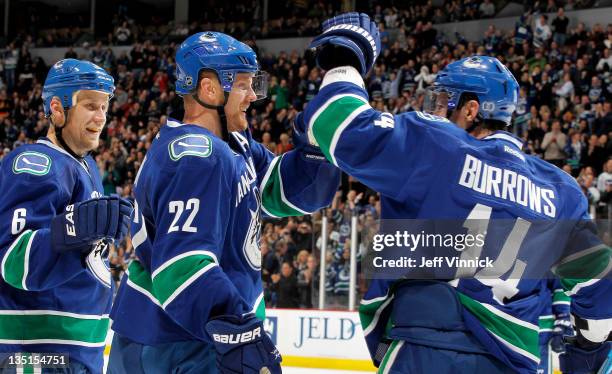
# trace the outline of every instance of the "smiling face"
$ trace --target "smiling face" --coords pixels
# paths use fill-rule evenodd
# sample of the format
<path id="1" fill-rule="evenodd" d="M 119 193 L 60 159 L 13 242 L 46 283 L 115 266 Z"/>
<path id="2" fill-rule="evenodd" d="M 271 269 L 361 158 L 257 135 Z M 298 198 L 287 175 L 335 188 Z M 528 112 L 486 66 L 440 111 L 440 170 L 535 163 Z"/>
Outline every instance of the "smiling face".
<path id="1" fill-rule="evenodd" d="M 246 113 L 251 103 L 257 99 L 257 97 L 252 87 L 253 79 L 253 75 L 250 73 L 237 73 L 232 86 L 225 109 L 226 117 L 227 118 L 228 132 L 247 130 L 248 124 L 246 117 Z"/>
<path id="2" fill-rule="evenodd" d="M 106 122 L 106 113 L 108 108 L 109 94 L 97 91 L 79 91 L 76 95 L 75 103 L 68 112 L 68 121 L 62 129 L 62 136 L 64 140 L 72 150 L 79 155 L 84 155 L 98 147 L 100 135 Z M 54 124 L 61 124 L 65 122 L 64 112 L 60 102 L 56 97 L 51 102 L 52 112 L 52 119 Z"/>

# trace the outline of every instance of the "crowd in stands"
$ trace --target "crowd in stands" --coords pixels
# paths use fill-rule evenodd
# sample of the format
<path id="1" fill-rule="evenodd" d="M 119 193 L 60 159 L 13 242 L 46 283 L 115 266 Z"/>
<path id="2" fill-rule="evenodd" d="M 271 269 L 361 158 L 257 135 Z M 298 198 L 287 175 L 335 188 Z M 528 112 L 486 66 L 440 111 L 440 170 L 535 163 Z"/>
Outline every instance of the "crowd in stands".
<path id="1" fill-rule="evenodd" d="M 372 107 L 394 114 L 421 109 L 425 88 L 433 83 L 439 71 L 451 61 L 476 54 L 494 55 L 506 64 L 520 83 L 519 103 L 511 131 L 525 140 L 525 151 L 563 168 L 577 179 L 598 217 L 609 217 L 612 191 L 612 24 L 587 27 L 581 23 L 571 27 L 563 9 L 551 1 L 538 3 L 519 20 L 513 30 L 500 30 L 491 25 L 480 41 L 466 41 L 458 35 L 441 35 L 424 15 L 439 14 L 428 2 L 397 11 L 390 7 L 375 6 L 371 13 L 381 22 L 382 54 L 366 81 Z M 319 255 L 321 236 L 321 213 L 329 218 L 325 287 L 334 305 L 341 306 L 348 292 L 349 280 L 350 216 L 358 214 L 359 252 L 364 253 L 375 230 L 380 211 L 377 194 L 346 175 L 331 208 L 311 216 L 264 222 L 261 242 L 263 278 L 268 303 L 280 307 L 311 307 L 319 280 Z M 170 113 L 181 109 L 181 100 L 173 91 L 175 42 L 157 43 L 130 32 L 127 38 L 117 42 L 131 44 L 129 51 L 118 55 L 100 41 L 80 56 L 70 48 L 65 57 L 87 58 L 113 73 L 117 88 L 108 115 L 108 122 L 95 158 L 102 174 L 105 193 L 130 197 L 134 178 L 155 135 Z M 273 55 L 260 51 L 262 69 L 271 74 L 269 98 L 252 106 L 248 119 L 253 136 L 276 154 L 292 150 L 291 121 L 318 90 L 323 73 L 315 64 L 311 52 L 291 51 Z M 42 114 L 41 87 L 48 69 L 43 60 L 31 57 L 32 37 L 21 37 L 6 46 L 0 55 L 0 157 L 18 146 L 45 135 L 49 122 Z M 133 254 L 129 238 L 110 254 L 113 276 L 118 280 Z M 455 0 L 444 5 L 464 7 L 475 2 L 468 0 Z M 320 3 L 322 19 L 337 10 Z M 417 14 L 409 28 L 402 14 Z M 444 10 L 445 21 L 457 21 L 452 12 Z M 538 12 L 544 10 L 558 12 L 550 19 Z M 247 42 L 258 50 L 253 38 Z M 183 35 L 194 31 L 188 27 Z"/>
<path id="2" fill-rule="evenodd" d="M 277 3 L 270 2 L 266 9 L 262 0 L 237 0 L 230 3 L 219 0 L 212 0 L 204 2 L 190 2 L 190 21 L 180 25 L 168 18 L 167 9 L 149 10 L 153 16 L 143 15 L 142 4 L 134 4 L 127 1 L 116 2 L 109 24 L 97 27 L 104 30 L 92 35 L 85 20 L 89 14 L 74 18 L 60 15 L 59 11 L 51 11 L 51 15 L 43 15 L 31 8 L 28 27 L 20 37 L 39 47 L 67 46 L 79 44 L 91 45 L 101 41 L 106 45 L 130 45 L 137 41 L 151 40 L 157 43 L 182 40 L 185 36 L 198 31 L 214 29 L 241 39 L 251 38 L 255 39 L 300 36 L 314 36 L 319 32 L 321 22 L 339 12 L 349 9 L 351 1 L 294 0 Z M 421 0 L 406 2 L 395 0 L 357 1 L 357 10 L 370 14 L 379 25 L 386 29 L 399 28 L 409 30 L 430 23 L 434 24 L 496 17 L 500 6 L 506 5 L 507 1 L 481 0 L 445 0 L 441 1 Z M 561 1 L 549 0 L 545 1 L 525 2 L 530 12 L 555 13 L 561 5 L 566 10 L 587 9 L 598 4 L 592 0 L 571 0 Z M 263 15 L 267 9 L 267 18 Z"/>

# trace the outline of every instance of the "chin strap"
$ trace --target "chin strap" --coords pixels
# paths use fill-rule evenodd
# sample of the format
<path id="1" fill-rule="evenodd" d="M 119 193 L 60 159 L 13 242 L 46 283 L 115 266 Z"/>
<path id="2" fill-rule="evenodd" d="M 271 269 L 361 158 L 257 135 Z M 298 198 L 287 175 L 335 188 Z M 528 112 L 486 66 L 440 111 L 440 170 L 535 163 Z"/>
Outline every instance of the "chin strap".
<path id="1" fill-rule="evenodd" d="M 64 108 L 65 118 L 64 124 L 61 127 L 55 124 L 51 121 L 52 126 L 54 126 L 55 130 L 55 134 L 60 146 L 72 156 L 79 161 L 82 161 L 88 153 L 83 156 L 77 155 L 68 145 L 65 141 L 62 135 L 63 128 L 65 127 L 68 122 L 68 112 L 69 108 Z"/>
<path id="2" fill-rule="evenodd" d="M 229 93 L 224 90 L 224 101 L 222 105 L 213 105 L 206 103 L 198 97 L 197 91 L 192 94 L 192 98 L 200 105 L 206 108 L 216 110 L 220 120 L 221 126 L 222 135 L 222 139 L 227 142 L 229 139 L 229 134 L 227 126 L 227 120 L 224 108 L 228 101 Z"/>

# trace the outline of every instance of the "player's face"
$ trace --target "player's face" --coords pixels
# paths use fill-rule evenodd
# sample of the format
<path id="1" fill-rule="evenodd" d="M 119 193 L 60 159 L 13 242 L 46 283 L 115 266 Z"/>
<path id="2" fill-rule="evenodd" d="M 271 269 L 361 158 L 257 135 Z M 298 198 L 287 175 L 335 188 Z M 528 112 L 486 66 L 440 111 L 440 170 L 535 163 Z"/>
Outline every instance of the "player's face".
<path id="1" fill-rule="evenodd" d="M 109 94 L 97 91 L 80 91 L 77 96 L 76 104 L 69 111 L 68 122 L 62 131 L 62 135 L 64 139 L 74 152 L 78 154 L 84 154 L 98 147 L 100 135 L 106 122 L 106 113 L 108 108 Z"/>
<path id="2" fill-rule="evenodd" d="M 257 99 L 257 97 L 252 87 L 253 81 L 253 75 L 249 73 L 238 73 L 232 86 L 225 109 L 228 126 L 228 131 L 242 131 L 247 129 L 248 125 L 246 117 L 246 113 L 251 103 Z"/>

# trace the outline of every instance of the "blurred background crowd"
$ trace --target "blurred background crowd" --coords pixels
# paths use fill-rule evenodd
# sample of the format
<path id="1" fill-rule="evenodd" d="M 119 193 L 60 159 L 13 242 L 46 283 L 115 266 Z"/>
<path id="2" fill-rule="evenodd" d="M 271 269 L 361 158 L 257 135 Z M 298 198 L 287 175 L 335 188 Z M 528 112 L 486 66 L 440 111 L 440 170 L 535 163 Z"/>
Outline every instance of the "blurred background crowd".
<path id="1" fill-rule="evenodd" d="M 174 55 L 177 44 L 189 34 L 205 30 L 224 31 L 246 42 L 258 52 L 262 68 L 271 75 L 268 99 L 253 105 L 247 115 L 253 136 L 275 154 L 292 150 L 292 119 L 318 91 L 324 73 L 315 65 L 311 51 L 293 50 L 272 54 L 258 48 L 257 40 L 265 38 L 316 35 L 320 30 L 320 21 L 346 9 L 346 2 L 294 0 L 269 10 L 269 17 L 263 22 L 260 0 L 240 0 L 229 4 L 219 1 L 195 10 L 202 16 L 188 24 L 177 25 L 159 15 L 152 16 L 143 10 L 130 8 L 127 2 L 118 2 L 107 31 L 92 37 L 82 19 L 66 20 L 57 15 L 30 11 L 28 27 L 7 41 L 0 53 L 0 157 L 15 148 L 45 135 L 48 125 L 42 111 L 41 90 L 48 68 L 43 59 L 31 56 L 30 49 L 35 47 L 80 46 L 84 52 L 69 48 L 64 56 L 87 59 L 107 69 L 115 78 L 117 88 L 108 113 L 108 122 L 95 158 L 102 174 L 105 193 L 130 197 L 134 179 L 154 136 L 172 112 L 180 109 L 182 100 L 173 93 Z M 520 83 L 519 103 L 511 131 L 524 140 L 526 152 L 560 167 L 575 177 L 590 202 L 592 215 L 601 218 L 610 218 L 612 189 L 612 24 L 598 24 L 588 27 L 579 22 L 570 26 L 566 11 L 594 6 L 593 1 L 529 1 L 513 28 L 497 29 L 494 19 L 479 41 L 468 41 L 460 34 L 446 35 L 436 30 L 436 24 L 495 17 L 499 1 L 447 0 L 443 1 L 416 1 L 404 6 L 401 1 L 368 1 L 360 6 L 379 23 L 382 39 L 382 52 L 375 67 L 366 80 L 372 107 L 394 114 L 421 109 L 425 88 L 433 83 L 439 71 L 454 60 L 476 54 L 495 56 L 508 66 Z M 261 238 L 263 277 L 268 305 L 289 308 L 311 307 L 318 288 L 322 215 L 327 215 L 329 223 L 326 256 L 326 292 L 331 296 L 328 307 L 345 307 L 349 287 L 350 223 L 352 214 L 358 217 L 358 252 L 364 252 L 377 228 L 380 210 L 378 195 L 353 178 L 344 175 L 341 188 L 331 207 L 312 216 L 264 221 Z M 133 253 L 129 239 L 112 251 L 110 259 L 115 280 L 119 280 Z M 114 54 L 111 45 L 130 46 L 125 52 Z"/>

